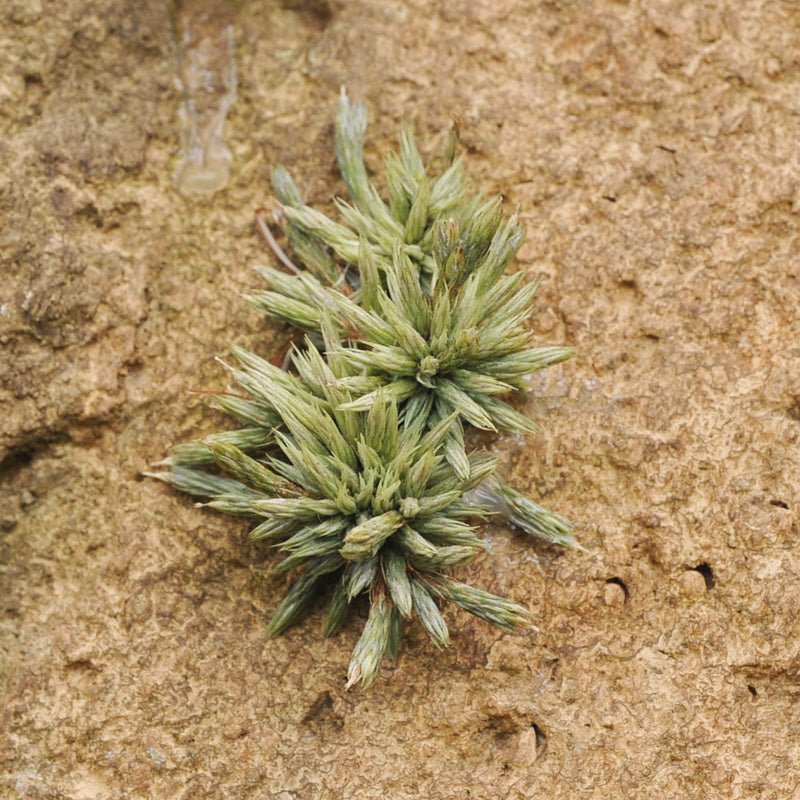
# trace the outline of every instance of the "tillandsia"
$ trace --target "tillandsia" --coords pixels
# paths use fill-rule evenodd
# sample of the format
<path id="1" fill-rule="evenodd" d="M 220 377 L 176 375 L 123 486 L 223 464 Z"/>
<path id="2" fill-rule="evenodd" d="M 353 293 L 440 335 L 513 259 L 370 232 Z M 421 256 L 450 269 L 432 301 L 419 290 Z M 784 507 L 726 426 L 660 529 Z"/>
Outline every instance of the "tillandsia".
<path id="1" fill-rule="evenodd" d="M 326 584 L 334 584 L 325 624 L 326 636 L 338 631 L 357 596 L 368 594 L 370 613 L 349 665 L 348 683 L 371 684 L 384 656 L 397 656 L 403 622 L 416 616 L 438 647 L 448 644 L 448 631 L 437 601 L 447 600 L 508 631 L 533 624 L 530 613 L 520 604 L 455 581 L 448 572 L 485 550 L 478 522 L 496 512 L 527 532 L 557 544 L 576 546 L 568 520 L 545 509 L 495 477 L 496 460 L 484 451 L 466 449 L 466 428 L 531 432 L 533 425 L 502 398 L 526 388 L 526 375 L 571 356 L 569 347 L 531 347 L 528 326 L 536 285 L 525 281 L 524 273 L 505 274 L 524 238 L 518 220 L 503 217 L 500 199 L 470 198 L 451 136 L 442 174 L 430 179 L 407 126 L 403 128 L 399 153 L 386 159 L 388 204 L 369 180 L 362 153 L 366 124 L 366 106 L 351 103 L 343 92 L 337 118 L 335 144 L 338 163 L 353 202 L 337 201 L 344 223 L 337 223 L 306 205 L 286 169 L 276 168 L 272 182 L 282 206 L 279 218 L 291 248 L 306 269 L 298 269 L 265 229 L 276 253 L 292 275 L 269 267 L 260 270 L 270 289 L 253 291 L 248 299 L 259 308 L 306 331 L 304 346 L 295 346 L 286 370 L 238 347 L 233 352 L 238 364 L 229 368 L 238 390 L 214 396 L 213 403 L 245 426 L 176 447 L 164 472 L 149 473 L 188 493 L 207 498 L 210 508 L 260 519 L 252 538 L 273 540 L 285 555 L 276 572 L 301 571 L 271 620 L 268 633 L 278 635 L 302 616 Z"/>

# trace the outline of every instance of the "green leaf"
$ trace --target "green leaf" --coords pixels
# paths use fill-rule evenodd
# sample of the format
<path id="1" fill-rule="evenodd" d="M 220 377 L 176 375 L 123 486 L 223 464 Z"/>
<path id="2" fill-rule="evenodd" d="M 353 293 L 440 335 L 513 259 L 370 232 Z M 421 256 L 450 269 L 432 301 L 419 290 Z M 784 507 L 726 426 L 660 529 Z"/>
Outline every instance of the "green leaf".
<path id="1" fill-rule="evenodd" d="M 385 581 L 391 597 L 400 614 L 407 619 L 411 616 L 413 604 L 411 590 L 411 586 L 407 572 L 406 561 L 396 550 L 388 548 L 383 555 L 383 572 Z"/>
<path id="2" fill-rule="evenodd" d="M 328 556 L 316 560 L 310 564 L 306 571 L 296 580 L 285 597 L 278 606 L 267 629 L 269 636 L 274 638 L 282 633 L 305 613 L 315 598 L 322 584 L 325 575 L 339 568 L 342 562 L 338 556 Z"/>
<path id="3" fill-rule="evenodd" d="M 174 466 L 197 467 L 212 465 L 215 459 L 212 447 L 217 444 L 234 446 L 243 451 L 249 452 L 263 450 L 274 442 L 272 428 L 255 427 L 223 432 L 210 435 L 203 440 L 179 445 L 175 447 L 167 463 Z"/>
<path id="4" fill-rule="evenodd" d="M 532 622 L 532 616 L 526 608 L 515 602 L 453 580 L 446 577 L 441 577 L 442 595 L 463 609 L 505 630 L 512 631 L 522 628 L 535 628 Z"/>
<path id="5" fill-rule="evenodd" d="M 299 498 L 266 498 L 255 500 L 252 504 L 252 508 L 256 513 L 266 516 L 271 516 L 288 519 L 304 520 L 312 520 L 325 516 L 332 516 L 339 513 L 338 507 L 334 501 L 324 499 L 301 497 Z"/>
<path id="6" fill-rule="evenodd" d="M 401 644 L 403 625 L 403 618 L 396 606 L 391 609 L 389 630 L 389 634 L 385 651 L 385 655 L 389 660 L 394 661 L 398 658 Z"/>
<path id="7" fill-rule="evenodd" d="M 445 621 L 439 609 L 424 584 L 417 580 L 411 580 L 411 587 L 414 609 L 421 623 L 438 648 L 443 648 L 449 644 L 449 632 Z"/>
<path id="8" fill-rule="evenodd" d="M 360 681 L 363 689 L 368 687 L 374 680 L 377 675 L 380 663 L 389 642 L 391 631 L 391 612 L 385 596 L 381 595 L 374 599 L 371 605 L 367 622 L 353 652 L 348 670 L 347 688 Z"/>
<path id="9" fill-rule="evenodd" d="M 488 484 L 479 495 L 481 501 L 498 505 L 497 501 L 493 501 L 493 495 L 499 498 L 499 509 L 511 524 L 529 534 L 553 544 L 571 548 L 581 548 L 573 534 L 574 527 L 571 522 L 559 514 L 546 510 L 532 500 L 506 484 L 496 481 Z"/>
<path id="10" fill-rule="evenodd" d="M 349 612 L 349 603 L 347 595 L 347 582 L 344 573 L 337 583 L 331 599 L 328 612 L 326 616 L 324 627 L 324 636 L 330 637 L 340 630 L 346 619 Z"/>
<path id="11" fill-rule="evenodd" d="M 143 474 L 163 481 L 180 490 L 193 495 L 209 497 L 226 494 L 237 494 L 247 497 L 255 496 L 253 492 L 241 482 L 202 471 L 178 465 L 171 465 L 170 471 L 155 473 L 147 472 Z"/>
<path id="12" fill-rule="evenodd" d="M 404 517 L 397 511 L 390 511 L 378 516 L 370 518 L 349 530 L 345 537 L 343 546 L 340 551 L 342 557 L 349 561 L 364 561 L 375 555 L 383 542 L 404 524 Z"/>
<path id="13" fill-rule="evenodd" d="M 283 478 L 233 445 L 218 442 L 210 445 L 211 451 L 218 466 L 257 491 L 286 496 L 299 495 L 299 490 Z"/>
<path id="14" fill-rule="evenodd" d="M 431 192 L 430 184 L 426 180 L 421 180 L 417 188 L 405 225 L 404 237 L 406 243 L 413 244 L 418 242 L 422 237 L 426 227 L 428 217 Z"/>
<path id="15" fill-rule="evenodd" d="M 348 566 L 346 574 L 347 582 L 347 592 L 348 602 L 350 602 L 358 595 L 372 586 L 378 567 L 378 558 L 374 557 L 365 561 L 352 563 Z"/>
<path id="16" fill-rule="evenodd" d="M 256 290 L 244 297 L 252 305 L 270 316 L 282 319 L 298 327 L 314 331 L 319 330 L 320 322 L 320 311 L 309 303 L 294 299 L 273 291 Z"/>

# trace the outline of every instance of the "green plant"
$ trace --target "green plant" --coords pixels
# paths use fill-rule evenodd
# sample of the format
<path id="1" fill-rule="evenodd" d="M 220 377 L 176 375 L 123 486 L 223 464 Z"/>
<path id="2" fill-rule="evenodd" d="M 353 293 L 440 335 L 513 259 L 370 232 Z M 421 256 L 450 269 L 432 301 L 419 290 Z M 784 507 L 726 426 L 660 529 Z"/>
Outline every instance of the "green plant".
<path id="1" fill-rule="evenodd" d="M 165 472 L 153 474 L 183 491 L 210 498 L 209 507 L 264 520 L 251 532 L 255 539 L 271 538 L 286 555 L 276 571 L 303 570 L 270 622 L 269 633 L 275 636 L 299 618 L 326 582 L 335 582 L 325 627 L 328 635 L 339 629 L 355 596 L 369 594 L 370 614 L 350 664 L 348 684 L 373 681 L 383 654 L 397 655 L 403 621 L 416 616 L 439 647 L 447 643 L 449 635 L 435 599 L 447 600 L 507 630 L 532 623 L 523 606 L 451 580 L 447 571 L 474 558 L 485 546 L 471 522 L 495 511 L 528 532 L 557 544 L 575 545 L 570 524 L 494 478 L 495 460 L 484 451 L 467 451 L 465 427 L 530 432 L 534 426 L 502 397 L 525 388 L 525 375 L 568 358 L 573 351 L 561 346 L 531 347 L 527 326 L 536 285 L 527 283 L 523 273 L 505 274 L 524 237 L 516 218 L 503 219 L 500 199 L 470 198 L 465 187 L 462 162 L 449 147 L 445 169 L 436 180 L 428 176 L 408 128 L 403 128 L 399 154 L 387 157 L 387 204 L 369 180 L 362 156 L 367 110 L 342 96 L 336 126 L 336 157 L 354 203 L 337 202 L 345 224 L 337 223 L 306 205 L 286 169 L 276 168 L 272 182 L 283 207 L 281 219 L 288 241 L 307 269 L 299 271 L 281 250 L 280 258 L 295 274 L 262 268 L 270 289 L 252 292 L 248 299 L 261 310 L 307 331 L 305 346 L 292 352 L 292 374 L 238 348 L 232 375 L 244 394 L 218 394 L 213 402 L 246 426 L 176 448 Z"/>

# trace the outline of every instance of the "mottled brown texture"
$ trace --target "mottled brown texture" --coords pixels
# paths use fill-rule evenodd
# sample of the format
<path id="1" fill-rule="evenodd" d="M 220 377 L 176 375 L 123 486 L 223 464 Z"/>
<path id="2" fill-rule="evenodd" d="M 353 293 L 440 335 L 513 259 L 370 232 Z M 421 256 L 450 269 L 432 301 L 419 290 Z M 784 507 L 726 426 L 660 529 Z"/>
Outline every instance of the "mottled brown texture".
<path id="1" fill-rule="evenodd" d="M 210 202 L 187 201 L 170 183 L 178 141 L 173 22 L 168 7 L 157 0 L 67 0 L 58 4 L 11 0 L 0 7 L 0 260 L 0 414 L 3 696 L 0 705 L 0 796 L 12 798 L 272 798 L 276 800 L 524 798 L 791 798 L 800 796 L 800 556 L 798 548 L 800 393 L 800 182 L 800 7 L 790 0 L 524 1 L 243 3 L 235 18 L 240 95 L 225 129 L 235 159 L 230 184 Z M 545 279 L 537 303 L 540 338 L 575 345 L 579 359 L 537 377 L 526 410 L 543 424 L 540 436 L 500 442 L 507 476 L 550 508 L 572 516 L 588 552 L 556 553 L 495 526 L 491 553 L 459 574 L 531 606 L 542 633 L 515 638 L 449 609 L 453 646 L 441 654 L 414 628 L 399 661 L 367 693 L 342 689 L 357 620 L 331 641 L 320 637 L 321 613 L 274 642 L 265 636 L 266 622 L 284 588 L 269 577 L 270 552 L 247 541 L 246 525 L 205 511 L 138 472 L 174 444 L 222 424 L 188 391 L 220 387 L 225 379 L 211 358 L 234 340 L 270 354 L 288 342 L 288 330 L 266 322 L 238 298 L 267 254 L 252 225 L 253 209 L 266 202 L 269 165 L 286 162 L 311 200 L 324 206 L 340 188 L 331 153 L 331 110 L 340 84 L 368 100 L 373 121 L 367 160 L 377 169 L 403 115 L 414 121 L 425 149 L 432 150 L 456 116 L 476 184 L 519 205 L 529 230 L 521 264 Z"/>

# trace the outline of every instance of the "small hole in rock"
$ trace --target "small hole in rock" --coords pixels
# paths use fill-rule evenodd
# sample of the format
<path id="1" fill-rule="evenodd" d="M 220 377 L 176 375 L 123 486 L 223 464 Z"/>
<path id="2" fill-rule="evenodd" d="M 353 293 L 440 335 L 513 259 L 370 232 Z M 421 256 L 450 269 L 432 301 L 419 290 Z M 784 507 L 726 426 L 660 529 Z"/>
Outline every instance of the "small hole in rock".
<path id="1" fill-rule="evenodd" d="M 709 590 L 713 589 L 715 585 L 715 581 L 712 569 L 708 563 L 704 562 L 693 568 L 702 575 L 706 585 L 706 589 Z"/>
<path id="2" fill-rule="evenodd" d="M 302 721 L 305 725 L 309 723 L 331 711 L 334 704 L 333 698 L 330 693 L 326 691 L 319 695 L 304 717 Z"/>
<path id="3" fill-rule="evenodd" d="M 11 453 L 7 458 L 0 463 L 0 474 L 9 479 L 17 475 L 32 464 L 35 454 L 35 447 L 29 447 L 20 449 Z"/>
<path id="4" fill-rule="evenodd" d="M 747 688 L 752 697 L 757 697 L 758 693 L 756 689 L 753 685 L 747 685 Z"/>
<path id="5" fill-rule="evenodd" d="M 547 737 L 543 730 L 535 722 L 531 722 L 531 727 L 534 731 L 536 743 L 536 750 L 537 760 L 543 757 L 547 750 Z"/>
<path id="6" fill-rule="evenodd" d="M 284 8 L 300 14 L 306 15 L 316 22 L 319 27 L 324 28 L 329 25 L 333 17 L 333 10 L 328 0 L 284 0 L 281 4 Z"/>
<path id="7" fill-rule="evenodd" d="M 618 577 L 613 577 L 606 580 L 605 582 L 607 586 L 609 585 L 618 586 L 622 591 L 624 595 L 624 603 L 628 601 L 630 594 L 628 589 L 626 585 L 623 580 Z"/>
<path id="8" fill-rule="evenodd" d="M 788 510 L 789 506 L 788 505 L 785 501 L 779 500 L 771 500 L 770 503 L 773 506 Z"/>
<path id="9" fill-rule="evenodd" d="M 97 208 L 93 203 L 89 203 L 75 215 L 77 219 L 82 219 L 94 227 L 98 228 L 102 228 L 103 224 L 102 218 Z"/>

